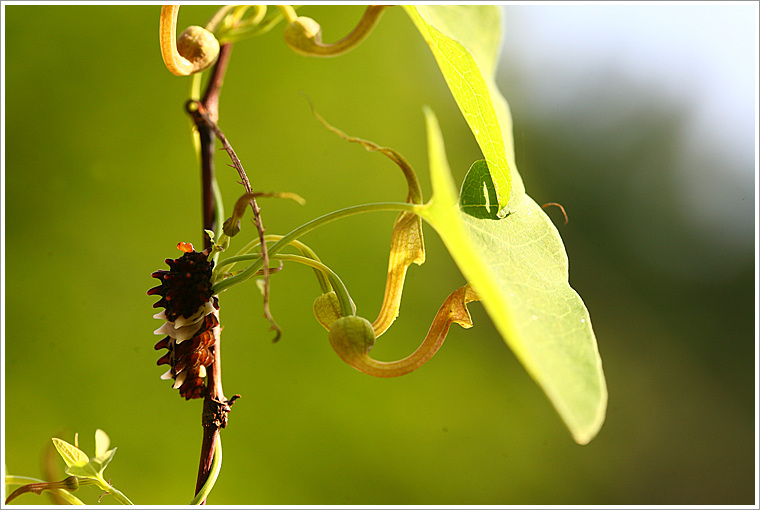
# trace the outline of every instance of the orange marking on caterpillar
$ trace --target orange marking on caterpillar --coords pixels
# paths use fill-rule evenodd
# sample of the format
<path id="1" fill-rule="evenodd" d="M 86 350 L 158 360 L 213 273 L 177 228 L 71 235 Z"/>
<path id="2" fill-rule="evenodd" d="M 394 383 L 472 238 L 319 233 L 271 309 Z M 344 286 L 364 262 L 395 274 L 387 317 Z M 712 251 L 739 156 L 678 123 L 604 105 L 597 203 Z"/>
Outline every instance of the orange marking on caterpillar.
<path id="1" fill-rule="evenodd" d="M 177 246 L 178 250 L 179 250 L 186 253 L 192 253 L 194 250 L 192 243 L 183 242 L 179 242 Z"/>

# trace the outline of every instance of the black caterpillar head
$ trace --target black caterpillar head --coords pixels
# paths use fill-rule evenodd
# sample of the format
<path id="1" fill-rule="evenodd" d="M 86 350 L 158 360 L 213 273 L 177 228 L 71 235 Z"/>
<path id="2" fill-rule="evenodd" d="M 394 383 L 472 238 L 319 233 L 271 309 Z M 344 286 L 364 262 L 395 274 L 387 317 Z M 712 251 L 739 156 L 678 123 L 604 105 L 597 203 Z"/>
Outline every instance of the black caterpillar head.
<path id="1" fill-rule="evenodd" d="M 195 252 L 189 243 L 181 243 L 177 246 L 186 253 L 177 259 L 166 259 L 165 261 L 170 267 L 169 271 L 161 270 L 155 272 L 150 275 L 160 280 L 161 284 L 149 290 L 147 295 L 160 295 L 161 299 L 152 306 L 155 308 L 164 307 L 167 320 L 173 322 L 180 316 L 187 318 L 191 317 L 203 305 L 208 302 L 213 293 L 211 281 L 212 271 L 214 263 L 207 261 L 209 251 Z"/>

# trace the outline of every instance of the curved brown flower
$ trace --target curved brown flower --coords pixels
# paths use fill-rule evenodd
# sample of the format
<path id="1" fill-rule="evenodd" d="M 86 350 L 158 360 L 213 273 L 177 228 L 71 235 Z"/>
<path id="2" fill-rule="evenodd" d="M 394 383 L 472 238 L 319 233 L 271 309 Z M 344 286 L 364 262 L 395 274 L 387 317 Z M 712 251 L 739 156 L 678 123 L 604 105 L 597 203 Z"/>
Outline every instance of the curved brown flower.
<path id="1" fill-rule="evenodd" d="M 346 316 L 333 321 L 330 326 L 329 339 L 333 348 L 344 361 L 361 372 L 377 377 L 396 377 L 410 373 L 425 364 L 443 344 L 452 323 L 456 323 L 467 329 L 473 326 L 466 304 L 479 299 L 469 283 L 451 293 L 440 307 L 422 344 L 410 355 L 404 359 L 392 362 L 377 361 L 368 355 L 374 344 L 376 336 L 372 325 L 366 319 L 356 316 Z"/>

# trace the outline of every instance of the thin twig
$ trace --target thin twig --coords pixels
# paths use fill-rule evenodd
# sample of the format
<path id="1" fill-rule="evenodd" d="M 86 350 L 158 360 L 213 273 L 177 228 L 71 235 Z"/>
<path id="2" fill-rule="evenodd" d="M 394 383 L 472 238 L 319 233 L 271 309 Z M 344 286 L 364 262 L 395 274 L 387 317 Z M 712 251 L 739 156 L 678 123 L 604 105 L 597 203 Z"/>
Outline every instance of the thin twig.
<path id="1" fill-rule="evenodd" d="M 569 221 L 568 216 L 564 208 L 561 204 L 554 202 L 550 202 L 542 205 L 542 209 L 544 209 L 549 206 L 554 206 L 558 207 L 561 211 L 564 217 L 564 224 L 567 225 Z"/>
<path id="2" fill-rule="evenodd" d="M 203 104 L 193 101 L 188 101 L 188 111 L 201 117 L 213 131 L 232 161 L 232 165 L 237 171 L 245 188 L 247 193 L 253 193 L 250 182 L 240 160 L 224 134 L 215 122 L 210 117 Z M 263 301 L 265 317 L 270 321 L 271 328 L 277 333 L 273 341 L 275 342 L 280 338 L 281 331 L 271 314 L 269 306 L 269 259 L 268 252 L 264 237 L 265 231 L 260 213 L 260 208 L 257 203 L 255 197 L 251 197 L 250 203 L 261 244 L 261 249 L 264 273 L 264 292 Z"/>

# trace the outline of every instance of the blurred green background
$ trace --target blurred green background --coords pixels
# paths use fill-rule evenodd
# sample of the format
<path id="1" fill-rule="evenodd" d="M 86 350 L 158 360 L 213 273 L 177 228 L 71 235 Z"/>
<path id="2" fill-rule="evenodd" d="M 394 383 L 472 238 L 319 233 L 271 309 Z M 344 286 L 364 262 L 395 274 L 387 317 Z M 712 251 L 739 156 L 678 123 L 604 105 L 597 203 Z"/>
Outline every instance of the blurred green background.
<path id="1" fill-rule="evenodd" d="M 224 465 L 209 504 L 751 504 L 755 499 L 754 192 L 752 147 L 739 158 L 739 184 L 725 185 L 735 153 L 683 163 L 679 158 L 689 105 L 617 71 L 612 61 L 603 78 L 589 74 L 583 94 L 557 96 L 552 110 L 537 108 L 536 90 L 547 86 L 516 59 L 522 42 L 510 29 L 530 7 L 505 8 L 506 51 L 498 75 L 514 113 L 517 160 L 528 192 L 539 203 L 561 201 L 571 218 L 565 227 L 557 210 L 548 210 L 560 229 L 570 258 L 570 280 L 591 312 L 611 394 L 605 426 L 589 446 L 577 446 L 542 393 L 517 362 L 478 303 L 472 305 L 474 329 L 453 328 L 439 355 L 419 371 L 395 380 L 374 379 L 350 368 L 335 355 L 310 309 L 319 291 L 310 270 L 294 265 L 272 278 L 272 311 L 284 331 L 281 341 L 273 345 L 255 284 L 236 287 L 222 295 L 224 393 L 241 393 L 223 433 Z M 83 450 L 93 452 L 95 428 L 105 429 L 119 450 L 105 475 L 138 505 L 187 504 L 194 489 L 201 438 L 201 401 L 184 402 L 161 376 L 157 360 L 151 272 L 163 268 L 181 240 L 201 245 L 199 175 L 183 110 L 190 79 L 174 77 L 163 67 L 158 47 L 158 6 L 61 6 L 5 5 L 5 184 L 4 459 L 9 473 L 37 477 L 52 435 L 71 441 L 78 431 Z M 221 97 L 221 125 L 258 190 L 299 192 L 308 203 L 264 200 L 262 214 L 268 233 L 284 233 L 318 215 L 356 203 L 403 199 L 406 190 L 399 170 L 385 158 L 339 139 L 316 122 L 299 90 L 310 96 L 325 119 L 349 133 L 401 151 L 418 171 L 426 197 L 430 196 L 422 105 L 429 104 L 438 114 L 455 178 L 460 181 L 479 151 L 421 38 L 401 8 L 391 8 L 361 47 L 339 59 L 311 60 L 292 53 L 282 42 L 282 28 L 235 45 Z M 303 238 L 345 280 L 361 312 L 373 319 L 382 300 L 392 213 L 376 213 L 335 223 Z M 379 359 L 397 359 L 410 353 L 422 339 L 441 301 L 464 281 L 434 232 L 427 228 L 427 263 L 410 269 L 400 318 L 372 353 Z M 736 220 L 727 227 L 696 219 L 686 205 L 678 167 L 716 183 L 703 201 L 708 212 L 729 192 Z M 304 6 L 300 12 L 319 20 L 328 43 L 348 33 L 364 10 L 361 6 Z M 217 174 L 228 209 L 243 190 L 220 151 Z M 210 6 L 185 6 L 178 25 L 204 24 L 216 9 Z M 47 496 L 24 495 L 17 503 L 47 504 Z M 95 504 L 97 491 L 84 487 L 76 495 Z M 250 223 L 240 236 L 254 237 Z"/>

